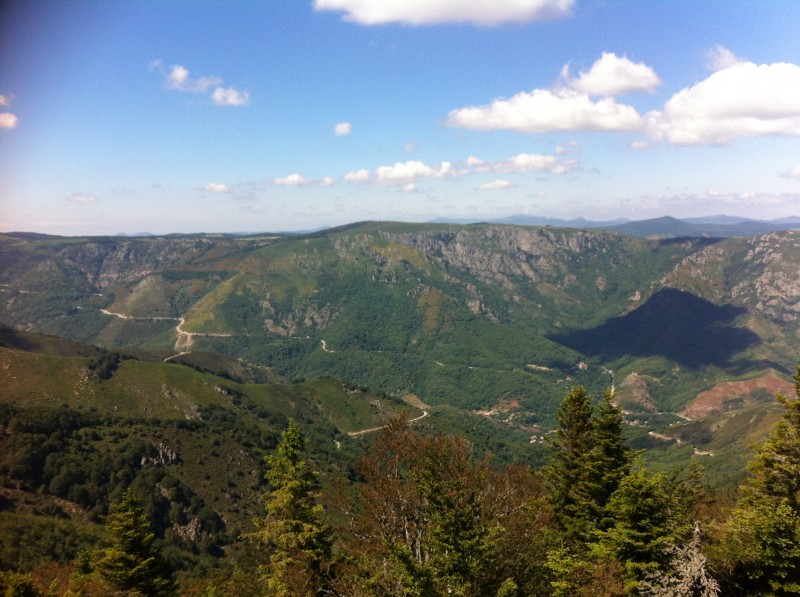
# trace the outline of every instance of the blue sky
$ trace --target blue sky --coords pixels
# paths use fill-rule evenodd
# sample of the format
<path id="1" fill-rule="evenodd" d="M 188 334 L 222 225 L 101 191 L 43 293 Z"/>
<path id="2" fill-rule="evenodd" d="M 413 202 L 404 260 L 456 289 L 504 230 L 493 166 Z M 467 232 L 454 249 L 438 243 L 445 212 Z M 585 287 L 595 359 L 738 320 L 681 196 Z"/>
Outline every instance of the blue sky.
<path id="1" fill-rule="evenodd" d="M 259 2 L 11 1 L 0 4 L 0 229 L 71 235 L 89 234 L 305 230 L 369 219 L 424 221 L 438 217 L 497 218 L 517 214 L 598 219 L 701 216 L 722 213 L 763 219 L 800 214 L 800 2 L 553 0 L 277 0 Z"/>

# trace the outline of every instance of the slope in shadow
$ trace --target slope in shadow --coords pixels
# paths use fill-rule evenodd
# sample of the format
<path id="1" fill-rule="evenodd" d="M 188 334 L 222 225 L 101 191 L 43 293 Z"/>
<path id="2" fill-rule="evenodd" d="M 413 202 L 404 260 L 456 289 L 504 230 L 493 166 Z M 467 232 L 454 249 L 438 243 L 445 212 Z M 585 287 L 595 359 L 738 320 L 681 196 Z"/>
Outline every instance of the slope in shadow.
<path id="1" fill-rule="evenodd" d="M 626 315 L 610 319 L 594 329 L 572 331 L 549 338 L 587 355 L 600 357 L 606 360 L 613 360 L 625 356 L 662 356 L 689 368 L 698 368 L 709 365 L 724 366 L 728 365 L 732 357 L 749 347 L 761 342 L 759 336 L 748 329 L 737 327 L 732 322 L 747 310 L 729 305 L 719 306 L 689 293 L 667 287 L 659 291 L 644 304 Z"/>

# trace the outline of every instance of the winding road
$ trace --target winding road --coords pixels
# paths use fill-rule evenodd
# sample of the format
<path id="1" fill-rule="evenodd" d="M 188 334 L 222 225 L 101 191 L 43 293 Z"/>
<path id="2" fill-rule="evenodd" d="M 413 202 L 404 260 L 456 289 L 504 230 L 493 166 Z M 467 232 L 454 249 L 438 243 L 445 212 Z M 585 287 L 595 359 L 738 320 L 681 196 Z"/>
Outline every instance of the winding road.
<path id="1" fill-rule="evenodd" d="M 186 322 L 185 317 L 167 317 L 161 316 L 139 317 L 110 311 L 106 309 L 99 309 L 103 314 L 125 320 L 139 320 L 158 321 L 179 320 L 175 328 L 177 336 L 174 348 L 179 352 L 165 358 L 163 362 L 167 362 L 190 353 L 190 349 L 193 344 L 195 336 L 210 337 L 231 337 L 235 335 L 231 333 L 195 332 L 184 331 L 183 326 Z"/>
<path id="2" fill-rule="evenodd" d="M 385 426 L 376 427 L 352 432 L 348 432 L 348 436 L 355 437 L 382 430 L 387 427 Z M 420 420 L 428 416 L 429 412 L 422 409 L 422 414 L 416 418 L 408 420 L 407 423 L 410 424 Z"/>

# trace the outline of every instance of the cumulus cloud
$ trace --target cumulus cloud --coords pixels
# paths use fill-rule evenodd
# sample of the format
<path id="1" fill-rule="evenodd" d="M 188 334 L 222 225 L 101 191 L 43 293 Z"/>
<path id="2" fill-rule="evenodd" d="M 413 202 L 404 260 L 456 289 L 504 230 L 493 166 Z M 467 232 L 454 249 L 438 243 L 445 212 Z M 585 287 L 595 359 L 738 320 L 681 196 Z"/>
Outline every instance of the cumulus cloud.
<path id="1" fill-rule="evenodd" d="M 771 135 L 800 136 L 800 66 L 787 63 L 759 65 L 749 62 L 740 62 L 713 73 L 709 77 L 693 86 L 680 91 L 667 101 L 662 111 L 654 111 L 646 114 L 647 132 L 652 138 L 678 145 L 726 145 L 737 137 Z"/>
<path id="2" fill-rule="evenodd" d="M 537 171 L 547 171 L 557 174 L 562 174 L 568 171 L 574 164 L 574 160 L 560 160 L 555 155 L 521 153 L 505 161 L 493 162 L 486 162 L 474 156 L 467 157 L 467 165 L 475 171 L 480 172 L 511 173 L 521 173 Z"/>
<path id="3" fill-rule="evenodd" d="M 345 136 L 349 135 L 352 129 L 352 124 L 348 122 L 341 122 L 336 124 L 334 128 L 334 132 L 336 136 Z"/>
<path id="4" fill-rule="evenodd" d="M 91 203 L 97 201 L 97 197 L 95 195 L 80 193 L 75 193 L 66 198 L 69 201 L 79 203 Z"/>
<path id="5" fill-rule="evenodd" d="M 707 68 L 712 71 L 720 71 L 743 61 L 737 57 L 728 49 L 720 45 L 718 45 L 707 52 L 706 57 L 707 61 L 706 64 Z"/>
<path id="6" fill-rule="evenodd" d="M 272 180 L 272 184 L 283 186 L 305 186 L 309 185 L 311 181 L 307 179 L 299 174 L 294 173 L 282 178 L 276 178 Z"/>
<path id="7" fill-rule="evenodd" d="M 402 187 L 402 190 L 409 193 L 418 192 L 418 190 L 415 183 L 413 182 L 412 182 L 407 184 Z"/>
<path id="8" fill-rule="evenodd" d="M 169 89 L 182 92 L 195 93 L 207 93 L 214 87 L 211 97 L 214 104 L 225 106 L 240 106 L 248 104 L 250 97 L 248 92 L 238 90 L 234 87 L 222 87 L 223 78 L 212 75 L 207 75 L 193 78 L 187 68 L 182 65 L 173 65 L 166 69 L 163 65 L 161 60 L 153 60 L 148 65 L 151 70 L 158 71 L 164 76 L 165 86 Z"/>
<path id="9" fill-rule="evenodd" d="M 233 87 L 225 88 L 221 87 L 217 87 L 212 94 L 212 100 L 216 105 L 229 106 L 242 106 L 248 104 L 250 97 L 248 92 L 241 92 Z"/>
<path id="10" fill-rule="evenodd" d="M 401 163 L 399 162 L 391 166 L 382 166 L 377 168 L 375 173 L 377 181 L 381 183 L 393 184 L 404 183 L 421 179 L 436 178 L 446 178 L 460 176 L 468 173 L 464 170 L 456 170 L 451 162 L 444 161 L 437 165 L 430 166 L 415 160 Z"/>
<path id="11" fill-rule="evenodd" d="M 781 173 L 781 176 L 787 178 L 793 178 L 800 179 L 800 166 L 787 170 Z"/>
<path id="12" fill-rule="evenodd" d="M 203 187 L 205 191 L 213 192 L 218 193 L 226 193 L 229 191 L 229 187 L 226 184 L 213 182 L 209 182 Z"/>
<path id="13" fill-rule="evenodd" d="M 168 88 L 179 91 L 197 93 L 202 93 L 214 86 L 222 83 L 222 79 L 215 76 L 203 76 L 194 79 L 190 77 L 189 70 L 181 65 L 173 65 L 166 74 L 166 84 Z"/>
<path id="14" fill-rule="evenodd" d="M 6 130 L 14 129 L 18 123 L 18 119 L 16 115 L 12 113 L 8 112 L 2 112 L 0 115 L 0 129 L 8 129 Z"/>
<path id="15" fill-rule="evenodd" d="M 613 53 L 604 52 L 588 71 L 581 72 L 577 78 L 572 78 L 569 73 L 569 66 L 565 65 L 561 73 L 561 83 L 553 89 L 535 89 L 529 92 L 521 92 L 509 98 L 499 98 L 486 105 L 466 107 L 450 111 L 445 122 L 448 126 L 468 128 L 475 130 L 510 130 L 532 133 L 541 133 L 563 131 L 630 131 L 642 128 L 644 121 L 639 113 L 631 106 L 617 102 L 611 95 L 645 91 L 653 92 L 661 81 L 652 68 L 643 63 L 635 63 L 626 57 L 620 57 Z M 604 96 L 595 100 L 590 96 Z"/>
<path id="16" fill-rule="evenodd" d="M 370 178 L 370 171 L 367 169 L 359 169 L 361 170 L 352 171 L 347 173 L 342 177 L 345 181 L 353 183 L 360 183 L 367 182 Z"/>
<path id="17" fill-rule="evenodd" d="M 533 133 L 582 130 L 589 131 L 629 131 L 642 127 L 642 118 L 633 107 L 618 103 L 610 96 L 594 102 L 588 95 L 570 89 L 563 88 L 555 90 L 536 89 L 531 92 L 518 93 L 509 99 L 497 99 L 488 105 L 467 107 L 451 111 L 446 120 L 447 126 L 483 130 L 493 130 L 502 129 Z"/>
<path id="18" fill-rule="evenodd" d="M 272 185 L 285 186 L 302 187 L 309 186 L 328 187 L 333 186 L 336 182 L 334 178 L 326 176 L 319 179 L 309 179 L 297 173 L 293 173 L 285 177 L 275 178 L 270 181 Z"/>
<path id="19" fill-rule="evenodd" d="M 603 52 L 601 56 L 592 66 L 589 71 L 583 72 L 575 79 L 569 78 L 569 67 L 565 66 L 562 70 L 562 77 L 571 88 L 588 95 L 601 95 L 606 96 L 636 92 L 653 92 L 662 83 L 652 68 L 642 63 L 634 63 L 625 56 L 620 57 L 613 53 Z"/>
<path id="20" fill-rule="evenodd" d="M 490 1 L 456 0 L 314 0 L 314 9 L 320 11 L 332 11 L 344 13 L 343 19 L 365 25 L 376 25 L 390 23 L 398 23 L 414 25 L 426 25 L 448 23 L 470 23 L 482 26 L 492 26 L 513 22 L 519 23 L 552 19 L 563 18 L 571 15 L 575 0 L 496 0 Z"/>
<path id="21" fill-rule="evenodd" d="M 507 180 L 502 179 L 498 179 L 491 182 L 483 183 L 476 188 L 479 190 L 495 190 L 512 188 L 514 185 Z"/>

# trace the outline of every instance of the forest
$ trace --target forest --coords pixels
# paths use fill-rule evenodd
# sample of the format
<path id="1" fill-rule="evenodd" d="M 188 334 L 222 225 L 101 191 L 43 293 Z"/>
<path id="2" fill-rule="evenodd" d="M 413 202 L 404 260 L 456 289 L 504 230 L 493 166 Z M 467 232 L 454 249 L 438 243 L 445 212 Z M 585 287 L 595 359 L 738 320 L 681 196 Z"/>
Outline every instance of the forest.
<path id="1" fill-rule="evenodd" d="M 556 430 L 548 439 L 547 463 L 538 470 L 514 463 L 499 467 L 461 436 L 417 431 L 406 414 L 395 417 L 367 443 L 346 477 L 321 474 L 302 428 L 292 419 L 264 458 L 265 478 L 261 511 L 252 528 L 226 544 L 209 540 L 197 549 L 225 563 L 192 571 L 180 566 L 165 548 L 164 521 L 154 520 L 146 483 L 124 484 L 125 461 L 149 456 L 128 445 L 105 474 L 115 497 L 100 532 L 89 529 L 70 541 L 75 555 L 69 560 L 0 571 L 0 591 L 4 595 L 368 595 L 557 596 L 634 595 L 649 596 L 788 595 L 800 593 L 800 366 L 793 397 L 776 396 L 785 411 L 749 464 L 750 474 L 734 494 L 714 493 L 704 486 L 697 465 L 678 473 L 650 472 L 624 438 L 623 417 L 609 392 L 593 397 L 580 385 L 569 390 L 558 408 Z M 178 481 L 170 486 L 156 485 L 170 501 L 187 500 Z M 5 433 L 21 432 L 25 423 L 4 411 Z M 57 421 L 64 435 L 81 424 L 77 415 Z M 70 481 L 51 479 L 50 492 Z M 29 419 L 27 431 L 36 431 L 36 423 Z M 46 442 L 59 442 L 53 432 Z"/>

